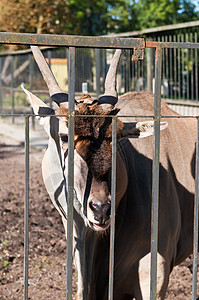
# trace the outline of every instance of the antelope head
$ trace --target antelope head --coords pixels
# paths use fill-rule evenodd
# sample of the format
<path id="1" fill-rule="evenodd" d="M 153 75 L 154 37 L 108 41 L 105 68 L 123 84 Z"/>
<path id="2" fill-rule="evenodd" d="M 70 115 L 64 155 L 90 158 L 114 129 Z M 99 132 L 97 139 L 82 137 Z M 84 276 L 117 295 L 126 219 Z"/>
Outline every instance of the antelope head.
<path id="1" fill-rule="evenodd" d="M 84 95 L 75 101 L 75 114 L 80 115 L 75 118 L 75 162 L 74 166 L 75 196 L 75 206 L 85 223 L 93 229 L 97 231 L 104 231 L 109 227 L 110 221 L 111 192 L 110 175 L 111 164 L 112 130 L 112 119 L 109 115 L 116 115 L 119 111 L 115 106 L 118 100 L 118 96 L 116 88 L 116 75 L 118 65 L 122 51 L 117 49 L 114 55 L 105 80 L 105 92 L 97 101 L 92 99 L 89 95 Z M 68 94 L 60 88 L 44 57 L 37 46 L 31 46 L 32 52 L 49 90 L 50 97 L 58 105 L 58 109 L 54 111 L 33 94 L 24 89 L 33 108 L 36 115 L 40 115 L 43 125 L 49 136 L 49 146 L 43 161 L 43 176 L 46 187 L 54 204 L 63 216 L 66 216 L 67 194 L 67 184 L 66 184 L 68 172 L 67 166 L 68 132 Z M 119 120 L 117 120 L 117 139 L 132 137 L 143 137 L 152 134 L 153 128 L 153 122 L 136 122 L 129 124 L 124 124 Z M 128 182 L 126 169 L 119 153 L 117 156 L 117 167 L 118 173 L 116 185 L 116 209 L 125 192 Z M 162 124 L 163 128 L 168 125 Z M 122 180 L 122 184 L 117 183 Z"/>

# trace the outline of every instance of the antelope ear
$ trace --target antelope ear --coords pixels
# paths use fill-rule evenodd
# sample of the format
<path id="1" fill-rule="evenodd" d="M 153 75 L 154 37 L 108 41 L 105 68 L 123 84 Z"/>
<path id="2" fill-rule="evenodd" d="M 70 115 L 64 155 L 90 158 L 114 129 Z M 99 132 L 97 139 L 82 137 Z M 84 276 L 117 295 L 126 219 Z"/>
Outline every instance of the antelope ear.
<path id="1" fill-rule="evenodd" d="M 48 106 L 41 100 L 36 96 L 26 89 L 25 88 L 22 84 L 21 86 L 23 90 L 26 94 L 29 102 L 32 107 L 34 112 L 36 116 L 40 117 L 44 117 L 48 115 L 54 115 L 54 110 L 52 109 Z"/>
<path id="2" fill-rule="evenodd" d="M 144 138 L 148 136 L 150 136 L 154 134 L 154 121 L 148 121 L 144 122 L 126 123 L 124 123 L 124 126 L 121 132 L 121 139 L 128 138 Z M 160 122 L 160 130 L 163 130 L 167 128 L 168 127 L 168 123 L 166 122 Z"/>
<path id="3" fill-rule="evenodd" d="M 21 85 L 21 86 L 23 90 L 26 94 L 29 102 L 32 107 L 35 114 L 38 119 L 39 117 L 40 123 L 44 128 L 49 135 L 49 117 L 53 115 L 54 115 L 54 110 L 48 106 L 41 100 L 36 96 L 26 89 L 25 89 L 23 85 Z"/>

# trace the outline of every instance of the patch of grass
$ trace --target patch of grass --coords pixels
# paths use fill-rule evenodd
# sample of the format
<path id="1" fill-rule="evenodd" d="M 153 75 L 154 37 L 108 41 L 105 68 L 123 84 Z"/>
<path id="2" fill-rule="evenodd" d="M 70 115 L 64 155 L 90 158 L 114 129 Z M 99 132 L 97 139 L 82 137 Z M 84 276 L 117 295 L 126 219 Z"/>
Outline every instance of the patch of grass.
<path id="1" fill-rule="evenodd" d="M 9 261 L 7 260 L 5 260 L 3 264 L 4 269 L 5 268 L 9 266 Z"/>
<path id="2" fill-rule="evenodd" d="M 2 244 L 6 246 L 8 246 L 8 241 L 6 240 L 4 240 Z"/>
<path id="3" fill-rule="evenodd" d="M 45 256 L 42 260 L 42 264 L 43 263 L 51 265 L 54 264 L 46 257 Z"/>
<path id="4" fill-rule="evenodd" d="M 41 270 L 41 265 L 35 265 L 35 268 L 39 270 L 40 268 Z"/>

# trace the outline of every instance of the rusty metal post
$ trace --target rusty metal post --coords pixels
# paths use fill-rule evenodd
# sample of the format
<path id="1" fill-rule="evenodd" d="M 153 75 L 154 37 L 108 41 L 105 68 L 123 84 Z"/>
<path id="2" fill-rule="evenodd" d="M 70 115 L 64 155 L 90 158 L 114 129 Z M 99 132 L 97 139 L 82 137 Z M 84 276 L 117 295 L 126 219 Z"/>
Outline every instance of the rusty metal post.
<path id="1" fill-rule="evenodd" d="M 170 67 L 169 65 L 169 83 L 170 89 L 169 96 L 172 100 L 173 98 L 173 89 L 174 85 L 173 74 L 173 49 L 171 49 L 173 48 L 169 49 L 169 56 L 168 58 Z M 170 34 L 169 38 L 169 42 L 172 42 L 172 37 Z"/>
<path id="2" fill-rule="evenodd" d="M 0 57 L 0 113 L 2 113 L 3 109 L 3 103 L 2 90 L 1 91 L 2 85 L 1 75 L 2 69 L 2 57 Z"/>
<path id="3" fill-rule="evenodd" d="M 116 150 L 117 144 L 117 117 L 113 117 L 112 120 L 112 175 L 111 180 L 112 178 L 111 185 L 111 220 L 110 241 L 110 246 L 109 267 L 109 289 L 108 300 L 113 300 L 113 291 L 114 271 L 114 252 L 115 232 L 115 213 L 116 193 L 116 154 L 117 148 Z"/>
<path id="4" fill-rule="evenodd" d="M 186 73 L 186 100 L 190 99 L 189 92 L 189 75 L 190 77 L 189 72 L 189 51 L 190 50 L 186 49 L 186 61 L 185 65 Z M 185 36 L 186 42 L 190 41 L 189 40 L 188 34 L 187 32 Z"/>
<path id="5" fill-rule="evenodd" d="M 185 90 L 186 92 L 185 83 L 185 72 L 186 74 L 185 67 L 185 63 L 184 59 L 185 59 L 184 55 L 185 57 L 184 53 L 185 49 L 182 49 L 182 63 L 181 61 L 182 65 L 182 94 L 184 101 L 185 99 Z M 181 38 L 181 42 L 184 43 L 184 36 L 182 32 Z"/>
<path id="6" fill-rule="evenodd" d="M 194 67 L 193 69 L 194 64 L 193 61 L 194 63 L 193 54 L 193 49 L 191 49 L 191 60 L 192 64 L 191 69 L 191 99 L 193 102 L 194 98 Z M 194 34 L 190 33 L 190 42 L 193 42 L 193 35 Z"/>
<path id="7" fill-rule="evenodd" d="M 67 207 L 67 218 L 68 216 L 67 225 L 67 273 L 66 296 L 66 300 L 72 300 L 72 265 L 73 259 L 72 261 L 73 247 L 73 210 L 74 188 L 74 114 L 75 114 L 74 110 L 75 88 L 75 48 L 70 46 L 69 51 L 69 108 L 68 112 L 69 116 L 68 121 L 68 184 Z"/>
<path id="8" fill-rule="evenodd" d="M 153 90 L 153 64 L 152 60 L 153 54 L 153 49 L 149 48 L 146 49 L 147 67 L 147 91 L 148 91 L 152 92 Z"/>
<path id="9" fill-rule="evenodd" d="M 195 193 L 194 212 L 194 218 L 193 237 L 194 235 L 193 244 L 193 268 L 192 287 L 192 300 L 195 300 L 197 295 L 197 272 L 198 266 L 197 268 L 198 254 L 198 226 L 199 220 L 198 222 L 199 212 L 199 165 L 199 118 L 197 118 L 197 132 L 196 151 L 196 168 L 195 185 L 196 185 L 195 189 Z"/>
<path id="10" fill-rule="evenodd" d="M 174 98 L 176 101 L 177 95 L 177 52 L 176 50 L 178 49 L 174 48 L 174 88 L 175 86 L 174 93 Z M 173 36 L 173 41 L 176 42 L 176 35 Z"/>
<path id="11" fill-rule="evenodd" d="M 181 98 L 182 94 L 181 89 L 182 91 L 181 76 L 181 51 L 179 47 L 178 49 L 178 86 L 179 88 L 178 93 L 178 97 Z M 180 42 L 180 35 L 178 34 L 177 38 L 177 42 Z"/>
<path id="12" fill-rule="evenodd" d="M 24 208 L 25 206 L 24 215 L 24 300 L 28 300 L 28 265 L 29 245 L 29 218 L 29 116 L 25 117 L 25 203 Z"/>
<path id="13" fill-rule="evenodd" d="M 198 100 L 199 100 L 199 93 L 198 78 L 198 62 L 197 64 L 198 60 L 198 51 L 199 50 L 195 49 L 195 94 L 196 92 L 195 96 L 196 94 L 195 99 Z M 198 43 L 198 39 L 197 32 L 195 34 L 195 41 L 193 42 Z"/>
<path id="14" fill-rule="evenodd" d="M 160 140 L 160 121 L 161 115 L 160 117 L 161 109 L 161 81 L 162 59 L 162 48 L 157 46 L 155 56 L 155 85 L 154 108 L 154 128 L 153 151 L 153 167 L 152 190 L 152 208 L 151 215 L 152 213 L 151 220 L 151 269 L 150 296 L 150 300 L 156 300 L 157 280 L 157 261 L 158 239 L 158 218 L 159 196 L 159 162 Z"/>
<path id="15" fill-rule="evenodd" d="M 51 70 L 51 62 L 52 56 L 52 52 L 51 51 L 53 50 L 49 50 L 47 51 L 48 63 Z M 50 105 L 51 109 L 53 106 L 52 102 L 52 98 L 50 96 Z"/>
<path id="16" fill-rule="evenodd" d="M 95 49 L 95 53 L 96 65 L 96 90 L 97 98 L 99 97 L 100 93 L 100 49 Z"/>
<path id="17" fill-rule="evenodd" d="M 32 91 L 33 87 L 33 61 L 32 57 L 33 59 L 31 52 L 28 56 L 29 62 L 29 77 L 30 91 Z M 32 118 L 31 116 L 32 124 L 32 129 L 35 130 L 35 118 L 34 113 L 32 108 L 31 107 Z"/>
<path id="18" fill-rule="evenodd" d="M 14 125 L 14 114 L 15 110 L 14 95 L 14 57 L 12 54 L 11 61 L 11 99 L 12 103 L 11 104 L 12 108 L 11 110 L 13 115 L 12 118 L 12 122 Z"/>

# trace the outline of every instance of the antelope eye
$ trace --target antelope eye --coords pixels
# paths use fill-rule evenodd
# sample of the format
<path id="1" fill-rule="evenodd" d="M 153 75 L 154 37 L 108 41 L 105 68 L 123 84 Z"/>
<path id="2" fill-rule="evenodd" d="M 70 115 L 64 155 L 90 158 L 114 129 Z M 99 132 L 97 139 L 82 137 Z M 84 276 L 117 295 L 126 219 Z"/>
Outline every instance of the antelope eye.
<path id="1" fill-rule="evenodd" d="M 63 143 L 67 143 L 68 141 L 68 136 L 66 135 L 60 135 L 61 140 Z"/>

